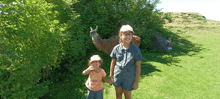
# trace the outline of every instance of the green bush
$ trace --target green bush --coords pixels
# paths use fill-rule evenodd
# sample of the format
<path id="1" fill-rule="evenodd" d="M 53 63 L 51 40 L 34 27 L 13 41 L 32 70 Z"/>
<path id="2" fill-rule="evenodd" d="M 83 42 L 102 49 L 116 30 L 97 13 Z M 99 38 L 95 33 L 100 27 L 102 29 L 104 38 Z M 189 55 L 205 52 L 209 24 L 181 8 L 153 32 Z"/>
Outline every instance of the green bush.
<path id="1" fill-rule="evenodd" d="M 87 55 L 86 53 L 89 48 L 91 48 L 91 45 L 93 44 L 88 43 L 90 39 L 89 35 L 89 31 L 86 32 L 82 31 L 86 29 L 84 25 L 85 24 L 81 24 L 80 15 L 76 13 L 74 8 L 73 7 L 77 1 L 73 0 L 75 1 L 70 2 L 67 0 L 65 1 L 68 1 L 68 3 L 55 0 L 50 3 L 57 5 L 59 5 L 52 10 L 54 10 L 59 12 L 59 16 L 55 18 L 57 19 L 61 22 L 60 23 L 66 24 L 66 28 L 65 33 L 67 37 L 63 43 L 62 43 L 64 47 L 62 48 L 64 48 L 61 55 L 61 63 L 60 66 L 62 67 L 60 68 L 65 70 L 65 72 L 69 71 L 71 72 L 80 65 L 80 64 L 85 61 L 80 61 Z M 64 9 L 63 5 L 70 7 L 68 8 L 70 9 Z M 55 75 L 57 74 L 55 71 Z M 69 5 L 64 5 L 66 4 L 68 4 Z M 71 6 L 73 8 L 70 8 Z M 75 13 L 72 13 L 73 12 Z"/>
<path id="2" fill-rule="evenodd" d="M 0 76 L 1 80 L 0 85 L 0 92 L 1 98 L 39 98 L 49 91 L 48 90 L 49 81 L 45 81 L 39 82 L 42 77 L 41 69 L 46 68 L 59 67 L 62 57 L 62 55 L 66 48 L 66 41 L 68 41 L 69 36 L 67 31 L 71 26 L 76 24 L 75 20 L 74 20 L 77 16 L 71 9 L 67 3 L 64 3 L 67 1 L 60 1 L 56 3 L 58 4 L 49 3 L 43 0 L 8 0 L 6 1 L 1 1 L 2 4 L 0 8 L 1 14 L 0 22 L 1 26 L 0 34 L 2 39 L 0 40 L 1 50 L 0 57 L 1 61 L 0 62 Z M 67 14 L 71 16 L 71 21 L 59 20 L 63 13 L 60 14 L 58 9 L 55 8 L 63 8 L 72 13 Z"/>

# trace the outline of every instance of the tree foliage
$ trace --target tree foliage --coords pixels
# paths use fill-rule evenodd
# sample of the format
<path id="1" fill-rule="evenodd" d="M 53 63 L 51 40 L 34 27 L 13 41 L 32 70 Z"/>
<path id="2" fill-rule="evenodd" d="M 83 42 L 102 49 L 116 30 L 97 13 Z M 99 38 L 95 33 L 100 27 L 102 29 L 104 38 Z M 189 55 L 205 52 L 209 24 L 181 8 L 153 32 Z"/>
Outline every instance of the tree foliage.
<path id="1" fill-rule="evenodd" d="M 7 0 L 2 2 L 0 9 L 2 11 L 0 20 L 1 28 L 0 32 L 1 38 L 0 44 L 1 46 L 1 52 L 0 54 L 1 58 L 0 79 L 1 77 L 0 88 L 0 94 L 2 98 L 37 98 L 42 96 L 48 91 L 48 87 L 49 81 L 39 82 L 42 77 L 41 68 L 46 68 L 59 67 L 60 60 L 62 59 L 61 57 L 65 49 L 65 44 L 64 42 L 68 40 L 68 36 L 66 30 L 73 25 L 74 21 L 74 17 L 76 18 L 77 16 L 71 9 L 67 3 L 61 3 L 65 1 L 60 1 L 60 5 L 49 3 L 43 0 Z M 67 9 L 70 13 L 68 14 L 75 15 L 71 19 L 73 23 L 66 21 L 59 21 L 61 13 L 58 13 L 57 6 Z"/>

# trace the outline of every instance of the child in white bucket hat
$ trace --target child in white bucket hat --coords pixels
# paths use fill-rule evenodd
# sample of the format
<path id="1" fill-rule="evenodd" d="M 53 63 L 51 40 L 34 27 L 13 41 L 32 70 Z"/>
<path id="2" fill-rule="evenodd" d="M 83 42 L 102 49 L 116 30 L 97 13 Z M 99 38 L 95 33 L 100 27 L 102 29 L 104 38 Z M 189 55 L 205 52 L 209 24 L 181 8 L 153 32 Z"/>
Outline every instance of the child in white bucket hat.
<path id="1" fill-rule="evenodd" d="M 141 68 L 141 64 L 142 56 L 140 49 L 132 43 L 132 37 L 135 32 L 134 32 L 132 27 L 129 25 L 123 25 L 120 30 L 119 33 L 119 44 L 114 47 L 110 55 L 111 59 L 112 57 L 110 68 L 110 78 L 112 82 L 114 82 L 115 89 L 116 91 L 116 98 L 118 99 L 122 99 L 122 94 L 124 93 L 126 99 L 130 99 L 131 97 L 131 92 L 132 90 L 136 90 L 138 87 L 139 80 Z"/>
<path id="2" fill-rule="evenodd" d="M 107 78 L 106 79 L 106 74 L 104 70 L 101 67 L 101 66 L 103 62 L 103 61 L 99 55 L 93 55 L 88 62 L 88 68 L 83 71 L 82 74 L 82 75 L 86 75 L 89 74 L 89 76 L 86 83 L 85 84 L 88 89 L 88 94 L 87 99 L 103 99 L 103 91 L 104 85 L 103 87 L 102 79 L 106 82 L 108 82 L 110 86 L 113 82 Z"/>

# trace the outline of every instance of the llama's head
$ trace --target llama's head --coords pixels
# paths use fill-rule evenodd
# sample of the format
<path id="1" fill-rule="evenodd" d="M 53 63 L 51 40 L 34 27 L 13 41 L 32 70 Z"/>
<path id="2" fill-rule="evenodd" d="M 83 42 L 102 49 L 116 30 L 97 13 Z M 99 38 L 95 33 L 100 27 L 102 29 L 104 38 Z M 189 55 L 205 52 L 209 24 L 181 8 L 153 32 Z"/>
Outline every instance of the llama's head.
<path id="1" fill-rule="evenodd" d="M 90 36 L 92 37 L 97 35 L 97 31 L 98 27 L 97 25 L 95 30 L 93 30 L 90 26 L 91 31 L 90 32 Z"/>

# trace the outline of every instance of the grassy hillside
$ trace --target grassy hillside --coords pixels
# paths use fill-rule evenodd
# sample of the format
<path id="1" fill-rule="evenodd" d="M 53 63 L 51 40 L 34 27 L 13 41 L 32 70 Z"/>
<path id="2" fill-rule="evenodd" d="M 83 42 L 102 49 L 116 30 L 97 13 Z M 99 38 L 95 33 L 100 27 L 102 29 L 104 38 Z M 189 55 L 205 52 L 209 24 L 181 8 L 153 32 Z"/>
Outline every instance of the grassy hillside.
<path id="1" fill-rule="evenodd" d="M 139 84 L 139 89 L 132 91 L 132 98 L 135 99 L 202 99 L 218 99 L 220 96 L 220 71 L 219 73 L 220 56 L 219 52 L 220 48 L 220 22 L 206 19 L 201 15 L 197 13 L 164 13 L 163 16 L 166 20 L 166 24 L 164 26 L 164 30 L 159 31 L 164 38 L 168 36 L 172 36 L 172 41 L 175 42 L 172 52 L 163 52 L 152 50 L 153 51 L 148 51 L 144 49 L 141 49 L 143 57 L 142 64 L 141 76 Z M 81 75 L 81 73 L 86 67 L 86 63 L 79 68 L 74 72 L 63 80 L 58 82 L 51 82 L 50 91 L 44 98 L 48 98 L 55 99 L 53 98 L 72 99 L 85 99 L 87 94 L 87 90 L 84 84 L 86 81 L 88 76 Z M 94 54 L 99 54 L 103 58 L 104 62 L 102 67 L 106 72 L 109 76 L 110 57 L 103 52 L 97 51 L 91 51 L 89 55 L 85 58 L 87 59 Z M 115 99 L 115 90 L 113 86 L 110 87 L 107 83 L 104 83 L 104 99 Z"/>
<path id="2" fill-rule="evenodd" d="M 218 21 L 217 21 L 206 19 L 206 17 L 198 13 L 194 13 L 182 12 L 167 12 L 163 13 L 164 20 L 165 18 L 166 20 L 167 25 L 168 23 L 177 24 L 185 25 L 189 24 L 193 25 L 191 24 L 210 25 L 220 25 L 220 22 Z"/>

